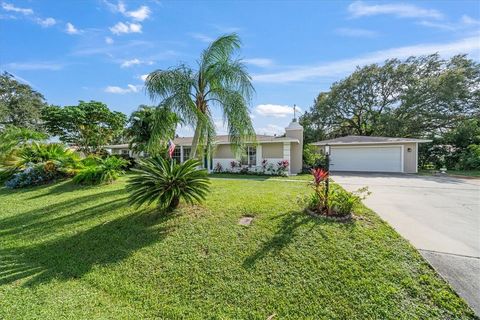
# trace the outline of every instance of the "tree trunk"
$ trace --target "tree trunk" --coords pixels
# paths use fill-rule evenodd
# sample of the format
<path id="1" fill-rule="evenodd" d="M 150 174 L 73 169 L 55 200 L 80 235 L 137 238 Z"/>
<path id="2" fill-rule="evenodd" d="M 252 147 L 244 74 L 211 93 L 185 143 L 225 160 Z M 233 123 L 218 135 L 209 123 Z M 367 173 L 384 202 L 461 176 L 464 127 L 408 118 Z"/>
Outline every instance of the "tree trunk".
<path id="1" fill-rule="evenodd" d="M 197 126 L 196 126 L 194 135 L 192 141 L 191 151 L 190 158 L 194 159 L 197 155 L 198 144 L 200 139 L 200 135 L 202 130 L 200 122 L 197 122 Z"/>

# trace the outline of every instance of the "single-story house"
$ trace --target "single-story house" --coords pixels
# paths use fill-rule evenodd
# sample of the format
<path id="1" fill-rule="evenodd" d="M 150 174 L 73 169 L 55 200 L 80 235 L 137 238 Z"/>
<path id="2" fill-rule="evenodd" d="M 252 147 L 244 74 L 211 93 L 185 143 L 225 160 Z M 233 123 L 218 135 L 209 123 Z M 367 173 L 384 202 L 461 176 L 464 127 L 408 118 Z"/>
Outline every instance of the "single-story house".
<path id="1" fill-rule="evenodd" d="M 283 165 L 288 162 L 285 173 L 290 174 L 296 174 L 302 172 L 303 140 L 303 127 L 294 119 L 285 130 L 285 134 L 277 136 L 263 135 L 256 135 L 256 141 L 252 143 L 247 143 L 245 149 L 244 154 L 235 154 L 230 143 L 228 135 L 217 135 L 215 142 L 215 147 L 213 153 L 210 157 L 204 159 L 204 167 L 211 171 L 217 170 L 224 171 L 238 171 L 245 168 L 251 171 L 264 171 L 268 169 L 271 171 L 276 170 L 283 161 Z M 176 146 L 172 157 L 180 163 L 189 158 L 193 137 L 177 137 L 173 141 Z M 112 154 L 127 154 L 133 157 L 141 157 L 141 154 L 135 154 L 130 151 L 127 144 L 120 144 L 118 145 L 110 145 L 104 147 Z M 232 162 L 236 164 L 232 169 Z"/>
<path id="2" fill-rule="evenodd" d="M 328 145 L 330 152 L 330 171 L 349 171 L 380 172 L 417 173 L 418 163 L 418 147 L 419 143 L 423 143 L 432 142 L 430 140 L 407 138 L 378 137 L 370 136 L 355 136 L 351 135 L 333 139 L 316 142 L 312 144 L 318 146 L 323 153 Z"/>

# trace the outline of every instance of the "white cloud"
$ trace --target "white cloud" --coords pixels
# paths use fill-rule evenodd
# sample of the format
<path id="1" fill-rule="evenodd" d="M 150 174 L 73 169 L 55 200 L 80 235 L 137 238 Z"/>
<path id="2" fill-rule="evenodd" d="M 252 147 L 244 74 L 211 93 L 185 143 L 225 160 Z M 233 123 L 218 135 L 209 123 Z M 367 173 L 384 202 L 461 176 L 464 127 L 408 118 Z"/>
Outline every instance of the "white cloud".
<path id="1" fill-rule="evenodd" d="M 467 15 L 463 15 L 461 18 L 461 23 L 462 23 L 466 25 L 478 25 L 480 24 L 480 20 L 474 19 Z"/>
<path id="2" fill-rule="evenodd" d="M 383 63 L 386 59 L 395 58 L 404 59 L 413 56 L 417 56 L 438 53 L 443 56 L 451 56 L 455 54 L 466 53 L 475 56 L 480 60 L 480 43 L 477 37 L 471 37 L 448 43 L 439 43 L 423 44 L 394 48 L 374 52 L 358 57 L 347 59 L 334 61 L 321 64 L 291 68 L 286 71 L 271 73 L 257 74 L 253 75 L 254 82 L 285 83 L 323 77 L 341 76 L 353 71 L 357 66 L 361 66 L 373 63 Z"/>
<path id="3" fill-rule="evenodd" d="M 66 22 L 65 32 L 69 34 L 79 34 L 80 32 L 81 31 L 77 29 L 72 23 L 68 22 L 67 24 Z"/>
<path id="4" fill-rule="evenodd" d="M 140 60 L 135 58 L 135 59 L 128 60 L 124 61 L 121 65 L 122 68 L 131 67 L 129 66 L 137 65 L 141 64 L 141 61 Z"/>
<path id="5" fill-rule="evenodd" d="M 207 35 L 199 33 L 191 33 L 190 36 L 192 36 L 194 38 L 203 42 L 210 43 L 214 41 L 215 39 Z"/>
<path id="6" fill-rule="evenodd" d="M 289 115 L 293 115 L 294 113 L 293 107 L 287 105 L 265 104 L 259 104 L 255 109 L 257 113 L 263 116 L 284 117 L 288 116 Z M 301 109 L 297 107 L 297 111 Z"/>
<path id="7" fill-rule="evenodd" d="M 144 64 L 151 65 L 153 64 L 153 61 L 143 61 L 136 58 L 130 60 L 126 60 L 121 63 L 121 67 L 123 68 L 127 68 L 136 65 Z"/>
<path id="8" fill-rule="evenodd" d="M 353 17 L 357 17 L 379 15 L 393 15 L 397 17 L 404 18 L 424 18 L 441 19 L 443 18 L 443 14 L 436 10 L 432 9 L 426 9 L 419 7 L 415 5 L 400 3 L 392 3 L 372 4 L 368 4 L 362 1 L 355 1 L 348 6 L 348 10 Z"/>
<path id="9" fill-rule="evenodd" d="M 149 8 L 146 6 L 141 6 L 140 8 L 134 11 L 125 11 L 125 13 L 124 13 L 127 17 L 131 17 L 133 19 L 138 21 L 142 21 L 148 18 L 151 12 Z"/>
<path id="10" fill-rule="evenodd" d="M 126 23 L 120 22 L 118 23 L 112 27 L 110 27 L 111 32 L 118 35 L 124 33 L 141 33 L 142 31 L 142 25 L 137 23 Z"/>
<path id="11" fill-rule="evenodd" d="M 6 64 L 7 69 L 22 70 L 47 70 L 56 71 L 62 69 L 64 65 L 56 63 L 50 62 L 31 62 L 19 63 L 13 62 L 15 63 L 10 63 Z"/>
<path id="12" fill-rule="evenodd" d="M 146 81 L 146 80 L 148 76 L 148 74 L 142 74 L 144 75 L 140 75 L 139 78 L 140 80 L 145 81 Z"/>
<path id="13" fill-rule="evenodd" d="M 2 8 L 6 11 L 14 12 L 23 14 L 24 15 L 30 15 L 34 13 L 34 12 L 32 9 L 28 8 L 22 8 L 16 7 L 12 4 L 4 2 L 2 2 Z"/>
<path id="14" fill-rule="evenodd" d="M 134 10 L 128 11 L 126 6 L 124 2 L 122 1 L 118 1 L 116 5 L 107 1 L 104 1 L 107 6 L 114 12 L 118 12 L 127 17 L 137 21 L 142 21 L 150 17 L 151 11 L 148 6 L 141 6 L 136 10 Z"/>
<path id="15" fill-rule="evenodd" d="M 114 40 L 110 37 L 105 37 L 105 43 L 108 44 L 113 44 L 114 42 Z"/>
<path id="16" fill-rule="evenodd" d="M 247 64 L 253 65 L 259 67 L 269 67 L 273 65 L 273 60 L 265 58 L 253 58 L 249 59 L 244 59 L 243 62 Z"/>
<path id="17" fill-rule="evenodd" d="M 34 20 L 43 27 L 48 27 L 52 26 L 56 24 L 56 20 L 53 18 L 49 17 L 45 19 L 38 18 Z"/>
<path id="18" fill-rule="evenodd" d="M 128 84 L 126 88 L 122 88 L 117 86 L 107 86 L 104 91 L 108 93 L 119 94 L 136 93 L 140 91 L 141 86 L 137 85 Z"/>
<path id="19" fill-rule="evenodd" d="M 477 27 L 480 23 L 480 21 L 473 18 L 467 15 L 463 15 L 459 21 L 455 23 L 447 22 L 446 21 L 436 22 L 425 20 L 420 21 L 419 24 L 424 26 L 443 30 L 452 31 L 457 31 L 462 29 L 466 29 L 477 28 Z"/>
<path id="20" fill-rule="evenodd" d="M 350 37 L 363 37 L 370 38 L 375 37 L 379 34 L 375 31 L 365 29 L 355 28 L 339 28 L 335 30 L 337 34 Z"/>
<path id="21" fill-rule="evenodd" d="M 274 124 L 268 124 L 266 127 L 258 128 L 255 130 L 257 134 L 270 135 L 280 135 L 284 133 L 285 131 L 286 130 L 282 127 Z"/>

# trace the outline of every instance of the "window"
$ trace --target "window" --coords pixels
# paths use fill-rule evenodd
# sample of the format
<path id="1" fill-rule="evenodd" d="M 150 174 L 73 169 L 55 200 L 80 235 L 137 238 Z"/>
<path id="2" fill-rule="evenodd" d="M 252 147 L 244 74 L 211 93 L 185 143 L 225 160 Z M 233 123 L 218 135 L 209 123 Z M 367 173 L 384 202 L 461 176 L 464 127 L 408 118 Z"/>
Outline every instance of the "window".
<path id="1" fill-rule="evenodd" d="M 178 163 L 182 162 L 181 161 L 181 156 L 180 149 L 179 147 L 175 147 L 174 151 L 172 155 L 172 159 L 174 160 Z"/>
<path id="2" fill-rule="evenodd" d="M 183 161 L 185 161 L 189 159 L 190 158 L 191 148 L 189 147 L 183 147 Z"/>
<path id="3" fill-rule="evenodd" d="M 241 160 L 240 158 L 241 165 L 248 165 L 249 167 L 256 166 L 256 147 L 251 146 L 247 147 L 247 148 L 245 153 L 241 155 Z"/>
<path id="4" fill-rule="evenodd" d="M 122 155 L 128 155 L 129 154 L 129 150 L 127 149 L 122 149 L 121 152 Z"/>
<path id="5" fill-rule="evenodd" d="M 247 148 L 249 167 L 254 166 L 256 166 L 256 147 L 249 147 Z"/>

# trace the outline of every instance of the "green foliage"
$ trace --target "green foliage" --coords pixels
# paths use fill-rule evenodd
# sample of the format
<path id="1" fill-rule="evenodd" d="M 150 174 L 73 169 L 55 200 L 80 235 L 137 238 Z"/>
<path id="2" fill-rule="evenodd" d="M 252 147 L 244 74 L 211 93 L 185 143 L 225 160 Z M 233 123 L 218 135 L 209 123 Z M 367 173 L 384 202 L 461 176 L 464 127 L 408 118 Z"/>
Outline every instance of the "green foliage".
<path id="1" fill-rule="evenodd" d="M 230 140 L 234 149 L 238 149 L 245 140 L 253 140 L 255 135 L 248 109 L 248 104 L 254 91 L 250 77 L 241 59 L 235 57 L 241 45 L 239 37 L 235 34 L 231 34 L 220 37 L 210 44 L 201 54 L 196 70 L 183 64 L 166 70 L 156 70 L 148 75 L 145 84 L 147 91 L 152 99 L 160 99 L 162 106 L 180 115 L 186 124 L 196 127 L 193 139 L 191 157 L 196 158 L 197 149 L 203 152 L 204 149 L 211 150 L 213 140 L 215 136 L 215 126 L 213 116 L 212 107 L 220 108 L 227 126 Z"/>
<path id="2" fill-rule="evenodd" d="M 341 216 L 345 216 L 353 213 L 353 209 L 360 204 L 363 199 L 370 194 L 367 187 L 363 187 L 351 193 L 338 186 L 334 186 L 331 190 L 328 197 L 329 207 L 334 211 L 336 215 Z"/>
<path id="3" fill-rule="evenodd" d="M 476 169 L 477 158 L 475 152 L 475 146 L 480 144 L 480 119 L 467 119 L 459 122 L 457 126 L 438 137 L 433 137 L 433 142 L 428 144 L 421 144 L 419 150 L 419 163 L 422 168 L 432 165 L 435 169 L 439 169 L 444 166 L 450 170 L 467 170 Z"/>
<path id="4" fill-rule="evenodd" d="M 77 184 L 88 185 L 93 185 L 105 183 L 111 183 L 125 173 L 124 168 L 128 165 L 128 161 L 119 157 L 111 156 L 106 158 L 88 157 L 82 160 L 82 164 L 83 168 L 77 172 L 77 173 L 73 178 L 73 182 Z"/>
<path id="5" fill-rule="evenodd" d="M 468 146 L 466 150 L 462 152 L 460 156 L 459 167 L 465 170 L 476 170 L 480 169 L 480 145 L 475 145 L 473 144 Z"/>
<path id="6" fill-rule="evenodd" d="M 326 164 L 326 159 L 325 155 L 321 154 L 315 146 L 310 144 L 306 144 L 303 149 L 303 159 L 304 165 L 308 168 L 325 168 Z"/>
<path id="7" fill-rule="evenodd" d="M 42 118 L 47 131 L 53 135 L 58 136 L 62 142 L 76 144 L 80 150 L 88 154 L 98 152 L 102 146 L 107 144 L 122 131 L 126 123 L 126 117 L 123 113 L 115 111 L 110 111 L 106 105 L 100 102 L 92 101 L 88 102 L 80 101 L 77 106 L 67 106 L 63 107 L 53 106 L 49 106 L 43 109 L 42 114 Z"/>
<path id="8" fill-rule="evenodd" d="M 41 130 L 41 111 L 46 105 L 44 98 L 41 94 L 32 89 L 30 85 L 18 82 L 13 76 L 7 72 L 0 75 L 0 127 L 5 126 L 14 126 L 36 130 Z"/>
<path id="9" fill-rule="evenodd" d="M 433 134 L 441 134 L 453 128 L 466 119 L 478 118 L 480 114 L 480 89 L 477 85 L 480 81 L 480 64 L 462 55 L 453 57 L 449 60 L 442 60 L 438 54 L 420 57 L 412 57 L 404 61 L 395 59 L 386 61 L 383 65 L 374 64 L 359 68 L 348 77 L 333 84 L 328 92 L 323 92 L 318 95 L 314 105 L 301 119 L 307 134 L 305 138 L 306 142 L 313 142 L 316 137 L 321 139 L 347 135 L 369 135 L 407 137 L 421 137 Z"/>
<path id="10" fill-rule="evenodd" d="M 78 154 L 61 144 L 43 144 L 35 142 L 30 145 L 26 145 L 15 150 L 2 160 L 0 174 L 0 181 L 6 181 L 6 185 L 14 188 L 45 183 L 74 174 L 76 168 L 78 168 L 80 159 Z"/>
<path id="11" fill-rule="evenodd" d="M 147 152 L 152 155 L 161 153 L 165 151 L 168 140 L 174 138 L 177 125 L 184 123 L 177 114 L 171 111 L 164 106 L 152 107 L 141 105 L 138 110 L 133 112 L 129 119 L 129 125 L 126 131 L 126 135 L 129 140 L 130 149 L 136 152 Z"/>
<path id="12" fill-rule="evenodd" d="M 14 150 L 14 149 L 31 142 L 36 141 L 41 141 L 47 139 L 48 136 L 44 133 L 36 131 L 31 129 L 12 126 L 7 126 L 4 130 L 0 132 L 0 162 Z"/>
<path id="13" fill-rule="evenodd" d="M 130 204 L 138 207 L 144 205 L 149 205 L 156 202 L 158 207 L 162 210 L 171 210 L 177 207 L 181 198 L 190 204 L 204 200 L 209 190 L 209 178 L 206 170 L 199 170 L 200 162 L 194 159 L 190 159 L 181 164 L 177 164 L 173 161 L 166 160 L 159 156 L 156 156 L 149 159 L 141 160 L 138 167 L 131 170 L 136 174 L 129 181 L 127 188 L 130 194 Z"/>

